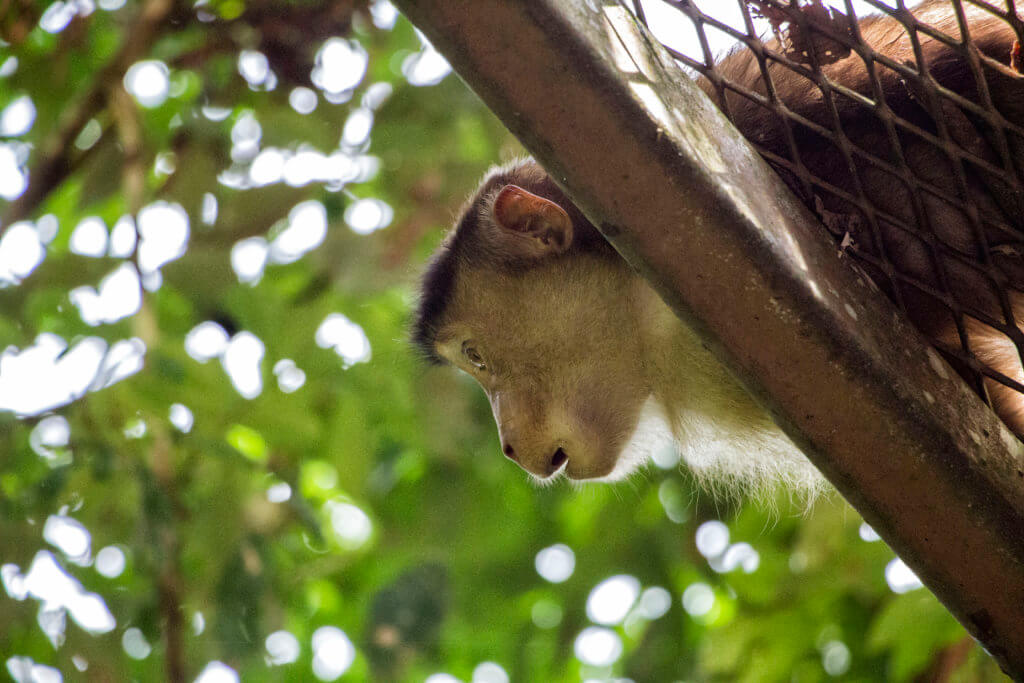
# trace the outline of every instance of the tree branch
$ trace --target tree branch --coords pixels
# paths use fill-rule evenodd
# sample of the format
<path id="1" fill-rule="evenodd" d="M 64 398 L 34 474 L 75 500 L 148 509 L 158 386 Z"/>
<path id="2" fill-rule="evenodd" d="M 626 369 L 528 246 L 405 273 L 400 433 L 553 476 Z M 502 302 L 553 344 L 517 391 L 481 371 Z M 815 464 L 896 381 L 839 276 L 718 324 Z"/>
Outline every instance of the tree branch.
<path id="1" fill-rule="evenodd" d="M 163 635 L 165 651 L 165 670 L 168 683 L 186 683 L 186 660 L 184 646 L 184 619 L 182 607 L 183 580 L 179 567 L 180 542 L 176 529 L 179 513 L 172 448 L 169 436 L 164 428 L 155 426 L 156 420 L 151 420 L 154 431 L 154 443 L 151 455 L 151 468 L 162 492 L 169 502 L 171 511 L 169 521 L 159 526 L 157 532 L 161 561 L 157 581 L 158 600 L 160 612 L 163 618 Z"/>
<path id="2" fill-rule="evenodd" d="M 13 223 L 28 217 L 70 174 L 76 165 L 73 143 L 83 128 L 104 106 L 107 94 L 113 87 L 121 88 L 124 74 L 150 47 L 162 29 L 175 7 L 175 0 L 149 0 L 140 10 L 134 21 L 125 31 L 126 38 L 120 50 L 100 72 L 87 91 L 64 115 L 61 122 L 41 148 L 35 164 L 30 170 L 28 187 L 20 197 L 9 205 L 3 215 L 1 230 Z"/>
<path id="3" fill-rule="evenodd" d="M 107 94 L 110 109 L 122 144 L 124 160 L 122 171 L 122 188 L 128 213 L 134 215 L 141 209 L 145 198 L 145 182 L 146 172 L 143 160 L 142 128 L 135 102 L 119 83 L 112 84 Z"/>

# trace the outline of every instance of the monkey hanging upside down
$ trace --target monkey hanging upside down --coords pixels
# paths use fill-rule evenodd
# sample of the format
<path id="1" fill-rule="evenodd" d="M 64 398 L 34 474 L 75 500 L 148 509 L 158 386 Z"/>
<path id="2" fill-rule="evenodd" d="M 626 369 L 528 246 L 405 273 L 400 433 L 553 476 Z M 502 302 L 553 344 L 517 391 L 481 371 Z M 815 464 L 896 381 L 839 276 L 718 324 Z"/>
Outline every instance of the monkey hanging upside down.
<path id="1" fill-rule="evenodd" d="M 777 484 L 814 489 L 822 480 L 812 465 L 641 277 L 636 275 L 541 167 L 526 159 L 490 171 L 426 271 L 412 340 L 431 361 L 453 364 L 477 379 L 490 400 L 504 454 L 542 481 L 563 473 L 571 479 L 621 480 L 659 449 L 675 446 L 697 476 L 713 487 L 748 490 Z M 999 246 L 1024 241 L 1024 206 L 1017 177 L 1024 169 L 1024 80 L 1011 57 L 1020 49 L 1013 28 L 988 11 L 964 5 L 973 48 L 995 61 L 972 67 L 966 50 L 917 31 L 926 71 L 933 82 L 980 107 L 966 109 L 945 96 L 919 88 L 893 70 L 880 68 L 874 80 L 856 50 L 817 67 L 830 81 L 877 102 L 910 126 L 894 125 L 857 100 L 823 92 L 815 82 L 773 62 L 767 68 L 771 90 L 752 51 L 735 52 L 715 68 L 718 74 L 754 93 L 774 90 L 777 101 L 813 125 L 796 128 L 791 143 L 785 123 L 769 108 L 705 80 L 701 86 L 724 107 L 742 133 L 760 148 L 829 228 L 842 227 L 844 240 L 857 245 L 874 280 L 903 306 L 915 324 L 939 343 L 957 347 L 964 337 L 973 359 L 1012 380 L 1024 383 L 1019 354 L 1009 336 L 1024 317 L 1023 291 L 1024 266 Z M 863 19 L 858 27 L 864 43 L 898 64 L 917 64 L 913 44 L 904 24 L 885 16 Z M 983 381 L 997 413 L 1019 435 L 1024 434 L 1024 395 L 988 377 Z M 951 36 L 961 34 L 949 0 L 930 0 L 914 9 L 915 18 Z M 813 123 L 832 130 L 838 120 L 847 150 L 815 132 Z M 814 179 L 813 184 L 779 160 L 795 156 Z"/>

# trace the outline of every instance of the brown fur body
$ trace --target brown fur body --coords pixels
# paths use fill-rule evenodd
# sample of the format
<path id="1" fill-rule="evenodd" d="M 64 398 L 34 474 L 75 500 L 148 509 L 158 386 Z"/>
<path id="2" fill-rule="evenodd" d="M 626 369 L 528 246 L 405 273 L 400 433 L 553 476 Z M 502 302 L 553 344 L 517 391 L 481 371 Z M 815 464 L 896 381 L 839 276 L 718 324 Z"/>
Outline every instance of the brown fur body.
<path id="1" fill-rule="evenodd" d="M 849 153 L 808 125 L 789 123 L 793 143 L 779 114 L 733 91 L 717 92 L 709 79 L 700 84 L 726 110 L 739 130 L 762 150 L 792 188 L 844 242 L 854 244 L 873 280 L 904 308 L 910 318 L 927 336 L 955 349 L 965 345 L 981 364 L 1024 384 L 1019 354 L 1012 340 L 1024 341 L 1016 323 L 1024 318 L 1024 267 L 1020 247 L 1024 242 L 1024 204 L 1019 181 L 1024 174 L 1024 77 L 1008 67 L 1016 36 L 1011 26 L 990 12 L 965 2 L 963 6 L 973 47 L 999 65 L 979 60 L 980 82 L 963 51 L 918 31 L 923 69 L 905 25 L 888 15 L 864 18 L 857 26 L 863 42 L 890 60 L 927 74 L 937 85 L 991 112 L 986 116 L 913 82 L 878 61 L 870 62 L 877 78 L 877 89 L 864 60 L 857 52 L 819 68 L 822 76 L 873 101 L 883 102 L 892 115 L 920 130 L 924 135 L 835 90 L 831 92 L 790 69 L 770 61 L 766 67 L 776 98 L 791 112 L 829 131 L 841 127 Z M 744 50 L 728 56 L 715 69 L 723 79 L 765 96 L 769 90 L 762 70 L 752 51 Z M 1019 392 L 991 379 L 984 384 L 998 413 L 1019 434 L 1024 433 L 1024 402 Z M 959 23 L 948 0 L 928 0 L 913 9 L 915 20 L 954 38 L 961 38 Z M 952 360 L 966 377 L 974 375 L 965 363 Z M 961 333 L 957 326 L 957 312 L 965 313 Z M 810 172 L 801 178 L 799 164 Z"/>

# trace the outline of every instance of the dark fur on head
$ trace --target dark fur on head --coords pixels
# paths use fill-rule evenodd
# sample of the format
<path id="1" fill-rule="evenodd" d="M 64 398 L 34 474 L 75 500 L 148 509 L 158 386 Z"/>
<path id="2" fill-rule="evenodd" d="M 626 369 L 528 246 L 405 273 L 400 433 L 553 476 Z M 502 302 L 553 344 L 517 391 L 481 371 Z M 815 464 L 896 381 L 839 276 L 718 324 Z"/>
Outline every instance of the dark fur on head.
<path id="1" fill-rule="evenodd" d="M 460 269 L 470 266 L 487 266 L 499 271 L 522 271 L 535 264 L 522 260 L 509 260 L 498 255 L 486 242 L 480 226 L 482 210 L 489 210 L 494 197 L 506 185 L 516 185 L 532 193 L 555 202 L 567 212 L 573 223 L 573 241 L 567 252 L 549 258 L 564 258 L 583 252 L 603 252 L 615 257 L 615 252 L 599 232 L 539 165 L 530 158 L 493 168 L 487 173 L 478 190 L 463 208 L 455 228 L 445 239 L 428 266 L 422 280 L 420 296 L 411 334 L 412 343 L 429 362 L 439 364 L 444 363 L 435 350 L 436 335 L 443 323 L 445 314 L 454 292 L 454 286 Z"/>

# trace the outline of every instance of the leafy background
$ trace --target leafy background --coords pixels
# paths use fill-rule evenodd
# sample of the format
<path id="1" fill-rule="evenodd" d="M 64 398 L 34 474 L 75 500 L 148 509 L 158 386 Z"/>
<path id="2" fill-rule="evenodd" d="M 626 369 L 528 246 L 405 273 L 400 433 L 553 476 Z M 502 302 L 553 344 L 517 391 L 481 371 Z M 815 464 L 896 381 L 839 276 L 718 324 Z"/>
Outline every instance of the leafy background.
<path id="1" fill-rule="evenodd" d="M 499 453 L 487 403 L 466 377 L 420 365 L 404 339 L 417 275 L 469 190 L 490 164 L 522 153 L 516 142 L 387 2 L 102 0 L 12 1 L 0 15 L 0 232 L 0 660 L 16 681 L 245 680 L 575 681 L 627 678 L 637 681 L 1000 680 L 994 664 L 838 495 L 828 496 L 808 511 L 782 497 L 774 504 L 715 500 L 700 492 L 671 458 L 626 485 L 536 488 Z M 145 239 L 156 245 L 187 223 L 187 239 L 155 262 L 134 245 L 152 208 L 165 217 Z M 80 287 L 91 287 L 107 308 L 91 309 Z M 141 63 L 146 80 L 125 77 Z"/>

